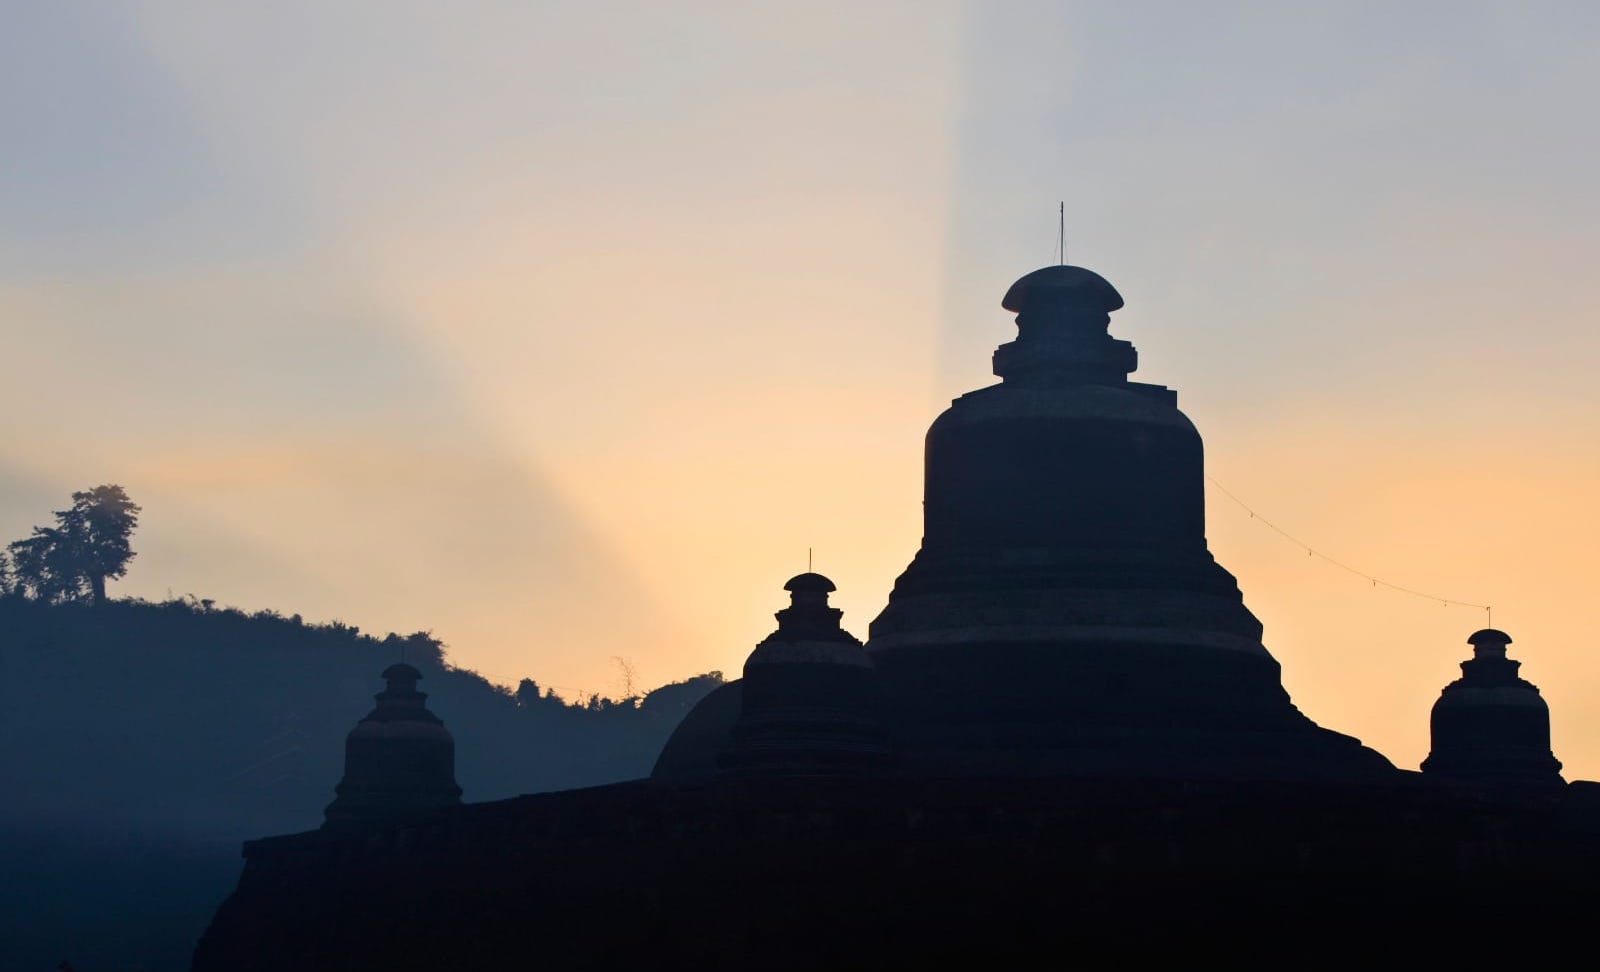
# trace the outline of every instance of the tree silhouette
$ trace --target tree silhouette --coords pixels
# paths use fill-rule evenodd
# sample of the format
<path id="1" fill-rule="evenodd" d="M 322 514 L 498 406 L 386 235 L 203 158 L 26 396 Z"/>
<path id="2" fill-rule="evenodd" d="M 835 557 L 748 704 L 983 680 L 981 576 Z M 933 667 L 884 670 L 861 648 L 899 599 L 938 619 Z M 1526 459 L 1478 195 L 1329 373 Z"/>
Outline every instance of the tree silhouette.
<path id="1" fill-rule="evenodd" d="M 104 485 L 72 494 L 73 504 L 70 509 L 55 512 L 56 527 L 35 527 L 31 536 L 10 544 L 10 580 L 0 570 L 0 593 L 4 593 L 8 584 L 26 596 L 49 603 L 85 600 L 98 604 L 105 600 L 105 581 L 124 576 L 134 555 L 129 542 L 141 510 L 119 485 Z"/>
<path id="2" fill-rule="evenodd" d="M 93 603 L 103 603 L 106 597 L 105 586 L 107 579 L 116 579 L 126 575 L 128 562 L 135 556 L 130 544 L 131 533 L 136 526 L 141 507 L 133 503 L 121 486 L 110 484 L 72 494 L 73 504 L 70 509 L 55 513 L 62 532 L 69 538 L 71 559 L 81 577 L 87 581 Z"/>
<path id="3" fill-rule="evenodd" d="M 514 695 L 519 705 L 529 709 L 544 700 L 540 688 L 534 679 L 523 677 L 519 683 Z"/>
<path id="4" fill-rule="evenodd" d="M 82 599 L 86 590 L 84 578 L 74 563 L 70 540 L 62 529 L 36 526 L 31 537 L 9 544 L 17 590 L 28 597 L 48 603 L 56 603 Z"/>

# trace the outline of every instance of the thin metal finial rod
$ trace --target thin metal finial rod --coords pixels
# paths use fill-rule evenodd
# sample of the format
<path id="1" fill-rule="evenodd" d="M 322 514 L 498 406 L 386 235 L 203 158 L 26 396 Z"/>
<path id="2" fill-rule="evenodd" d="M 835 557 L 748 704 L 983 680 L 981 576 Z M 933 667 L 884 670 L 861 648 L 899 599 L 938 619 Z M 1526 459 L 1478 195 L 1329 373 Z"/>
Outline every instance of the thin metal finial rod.
<path id="1" fill-rule="evenodd" d="M 813 568 L 813 555 L 812 548 L 808 547 L 807 571 L 811 572 Z"/>
<path id="2" fill-rule="evenodd" d="M 1058 264 L 1065 266 L 1064 212 L 1064 201 L 1060 201 L 1058 208 Z"/>

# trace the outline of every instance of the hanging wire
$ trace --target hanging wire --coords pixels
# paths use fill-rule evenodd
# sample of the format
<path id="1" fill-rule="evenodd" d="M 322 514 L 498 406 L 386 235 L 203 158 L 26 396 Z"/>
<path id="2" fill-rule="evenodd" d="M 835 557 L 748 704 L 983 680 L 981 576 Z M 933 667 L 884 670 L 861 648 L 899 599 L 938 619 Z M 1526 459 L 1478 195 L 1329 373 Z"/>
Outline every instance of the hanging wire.
<path id="1" fill-rule="evenodd" d="M 1454 605 L 1484 610 L 1488 621 L 1492 626 L 1492 607 L 1488 605 L 1443 597 L 1393 583 L 1378 577 L 1324 554 L 1259 514 L 1251 507 L 1207 473 L 1204 478 L 1225 496 L 1247 512 L 1253 520 L 1257 520 L 1296 546 L 1304 550 L 1308 557 L 1314 557 L 1370 582 L 1372 588 L 1380 587 L 1438 603 L 1446 607 Z"/>

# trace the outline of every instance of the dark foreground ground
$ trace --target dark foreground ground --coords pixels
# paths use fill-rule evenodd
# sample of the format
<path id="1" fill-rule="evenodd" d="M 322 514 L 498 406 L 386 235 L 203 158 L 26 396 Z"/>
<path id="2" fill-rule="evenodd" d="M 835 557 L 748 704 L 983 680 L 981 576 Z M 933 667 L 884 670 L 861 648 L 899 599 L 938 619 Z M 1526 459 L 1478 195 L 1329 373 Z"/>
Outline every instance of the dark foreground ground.
<path id="1" fill-rule="evenodd" d="M 196 953 L 196 970 L 529 968 L 908 968 L 1008 964 L 1032 967 L 1141 958 L 1222 959 L 1235 967 L 1382 960 L 1400 954 L 1481 961 L 1501 952 L 1524 961 L 1563 948 L 1585 948 L 1600 899 L 1600 801 L 1587 783 L 1542 796 L 1511 796 L 1438 786 L 1411 774 L 1383 786 L 1092 781 L 735 781 L 688 787 L 633 783 L 471 805 L 410 824 L 302 834 L 252 843 L 241 886 L 218 913 Z"/>
<path id="2" fill-rule="evenodd" d="M 196 936 L 241 873 L 238 838 L 192 833 L 115 821 L 116 807 L 107 807 L 108 820 L 99 827 L 43 821 L 12 821 L 0 826 L 0 968 L 8 972 L 55 972 L 64 959 L 78 972 L 164 972 L 188 968 Z"/>

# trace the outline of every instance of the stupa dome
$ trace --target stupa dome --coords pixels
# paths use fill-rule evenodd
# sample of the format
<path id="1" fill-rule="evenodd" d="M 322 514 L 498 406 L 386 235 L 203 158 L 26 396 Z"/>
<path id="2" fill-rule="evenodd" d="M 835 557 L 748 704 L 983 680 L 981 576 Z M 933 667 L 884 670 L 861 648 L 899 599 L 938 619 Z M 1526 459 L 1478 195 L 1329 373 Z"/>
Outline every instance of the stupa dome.
<path id="1" fill-rule="evenodd" d="M 783 590 L 793 593 L 803 592 L 808 593 L 832 593 L 837 589 L 834 583 L 828 578 L 820 574 L 808 571 L 792 578 L 784 584 Z"/>
<path id="2" fill-rule="evenodd" d="M 1053 306 L 1074 307 L 1089 311 L 1107 314 L 1124 306 L 1123 298 L 1109 281 L 1096 272 L 1079 266 L 1059 265 L 1045 267 L 1026 274 L 1011 285 L 1001 302 L 1003 308 L 1018 313 L 1027 313 L 1033 310 Z"/>

